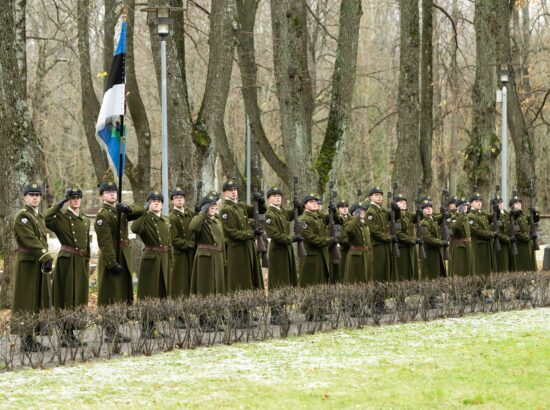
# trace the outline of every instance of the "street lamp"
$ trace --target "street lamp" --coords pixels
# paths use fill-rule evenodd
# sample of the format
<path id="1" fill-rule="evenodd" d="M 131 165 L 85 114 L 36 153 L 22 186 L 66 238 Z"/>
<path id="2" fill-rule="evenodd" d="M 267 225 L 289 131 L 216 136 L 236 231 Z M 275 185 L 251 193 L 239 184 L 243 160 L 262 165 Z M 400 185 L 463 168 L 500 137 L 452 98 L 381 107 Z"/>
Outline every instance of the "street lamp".
<path id="1" fill-rule="evenodd" d="M 166 40 L 170 33 L 170 25 L 172 22 L 171 13 L 176 12 L 183 11 L 182 7 L 173 7 L 166 5 L 159 5 L 152 7 L 146 7 L 141 9 L 142 12 L 155 13 L 157 26 L 157 32 L 160 37 L 161 63 L 161 104 L 162 130 L 161 181 L 161 189 L 164 197 L 163 208 L 163 213 L 167 216 L 169 211 L 168 190 L 168 141 L 167 118 L 167 103 L 166 58 Z"/>
<path id="2" fill-rule="evenodd" d="M 499 77 L 502 87 L 501 95 L 502 101 L 502 106 L 501 143 L 502 147 L 501 154 L 501 189 L 504 206 L 508 203 L 508 162 L 507 120 L 507 84 L 509 80 L 509 76 L 510 72 L 508 63 L 502 63 L 499 67 Z"/>

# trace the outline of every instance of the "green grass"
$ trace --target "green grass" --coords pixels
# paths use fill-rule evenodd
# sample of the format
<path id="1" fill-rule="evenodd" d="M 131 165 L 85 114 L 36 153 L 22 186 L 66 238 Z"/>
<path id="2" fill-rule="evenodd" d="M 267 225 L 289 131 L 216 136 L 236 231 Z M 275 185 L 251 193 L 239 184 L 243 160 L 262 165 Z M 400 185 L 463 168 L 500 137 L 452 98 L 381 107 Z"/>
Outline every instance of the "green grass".
<path id="1" fill-rule="evenodd" d="M 0 374 L 0 408 L 44 407 L 49 408 L 176 408 L 187 407 L 200 409 L 233 408 L 403 408 L 548 409 L 550 405 L 550 308 L 442 320 L 431 322 L 367 328 L 357 331 L 341 331 L 265 342 L 170 352 L 150 357 L 123 358 L 111 361 L 60 367 L 45 371 L 31 370 Z"/>

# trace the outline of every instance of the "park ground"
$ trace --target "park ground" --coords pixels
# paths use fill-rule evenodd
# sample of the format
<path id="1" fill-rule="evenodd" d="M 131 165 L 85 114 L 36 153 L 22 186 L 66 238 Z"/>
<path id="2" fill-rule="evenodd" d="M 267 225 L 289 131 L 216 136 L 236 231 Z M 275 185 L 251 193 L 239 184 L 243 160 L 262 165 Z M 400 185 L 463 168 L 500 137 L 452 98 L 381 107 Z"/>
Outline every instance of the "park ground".
<path id="1" fill-rule="evenodd" d="M 446 319 L 429 322 L 365 328 L 361 330 L 341 330 L 325 333 L 263 342 L 174 351 L 147 357 L 124 357 L 114 360 L 80 364 L 43 370 L 30 369 L 0 374 L 0 408 L 169 408 L 331 408 L 403 408 L 550 409 L 550 308 L 529 310 L 477 315 L 456 319 Z"/>

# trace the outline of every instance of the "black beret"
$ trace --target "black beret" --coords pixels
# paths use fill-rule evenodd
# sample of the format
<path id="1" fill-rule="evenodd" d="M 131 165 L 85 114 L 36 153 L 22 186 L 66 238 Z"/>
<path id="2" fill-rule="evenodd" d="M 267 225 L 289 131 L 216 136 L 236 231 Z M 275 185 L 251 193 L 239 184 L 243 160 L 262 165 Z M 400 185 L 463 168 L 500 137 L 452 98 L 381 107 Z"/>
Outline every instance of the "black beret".
<path id="1" fill-rule="evenodd" d="M 346 200 L 343 199 L 338 202 L 337 201 L 336 207 L 339 208 L 345 207 L 349 207 L 349 202 Z"/>
<path id="2" fill-rule="evenodd" d="M 394 201 L 397 202 L 401 201 L 405 201 L 407 200 L 403 193 L 397 193 L 393 198 Z"/>
<path id="3" fill-rule="evenodd" d="M 82 198 L 83 194 L 83 191 L 78 187 L 74 186 L 66 190 L 66 196 L 70 198 Z"/>
<path id="4" fill-rule="evenodd" d="M 266 197 L 268 198 L 273 195 L 283 195 L 283 194 L 282 190 L 278 187 L 274 186 L 276 187 L 272 187 L 267 190 Z"/>
<path id="5" fill-rule="evenodd" d="M 456 196 L 454 196 L 450 198 L 448 202 L 449 205 L 452 204 L 458 205 L 459 198 Z"/>
<path id="6" fill-rule="evenodd" d="M 483 200 L 481 194 L 479 192 L 476 192 L 472 193 L 469 199 L 469 201 L 470 203 L 474 201 L 475 200 Z"/>
<path id="7" fill-rule="evenodd" d="M 40 185 L 36 183 L 30 183 L 24 187 L 23 192 L 24 195 L 31 194 L 37 194 L 42 195 L 43 193 L 42 189 Z"/>
<path id="8" fill-rule="evenodd" d="M 214 204 L 218 202 L 219 198 L 211 193 L 202 198 L 199 204 L 199 207 L 203 208 L 202 207 L 207 204 Z"/>
<path id="9" fill-rule="evenodd" d="M 511 209 L 515 203 L 520 202 L 520 203 L 522 202 L 520 198 L 517 196 L 515 196 L 511 198 L 509 202 L 509 206 Z"/>
<path id="10" fill-rule="evenodd" d="M 234 188 L 238 188 L 236 181 L 232 179 L 229 179 L 224 183 L 222 187 L 222 191 L 226 191 Z"/>
<path id="11" fill-rule="evenodd" d="M 117 185 L 112 181 L 104 181 L 100 183 L 99 188 L 99 193 L 100 195 L 104 193 L 102 192 L 109 191 L 117 191 L 118 189 Z"/>
<path id="12" fill-rule="evenodd" d="M 433 203 L 429 200 L 428 199 L 424 199 L 420 205 L 421 209 L 423 209 L 427 207 L 433 207 Z"/>
<path id="13" fill-rule="evenodd" d="M 183 189 L 179 187 L 175 187 L 171 190 L 170 195 L 170 199 L 173 199 L 174 196 L 184 196 L 185 198 L 186 194 L 184 190 L 183 192 Z"/>
<path id="14" fill-rule="evenodd" d="M 164 202 L 164 198 L 162 194 L 158 191 L 152 191 L 151 193 L 150 191 L 147 197 L 147 201 L 158 200 L 162 202 Z"/>
<path id="15" fill-rule="evenodd" d="M 373 187 L 368 191 L 367 196 L 369 197 L 374 194 L 377 193 L 384 194 L 384 191 L 379 187 Z"/>
<path id="16" fill-rule="evenodd" d="M 304 205 L 308 202 L 313 200 L 318 201 L 319 201 L 319 197 L 315 194 L 314 193 L 310 193 L 306 195 L 302 201 L 303 206 Z"/>
<path id="17" fill-rule="evenodd" d="M 360 202 L 359 203 L 353 204 L 350 209 L 350 213 L 352 214 L 358 209 L 362 209 L 367 210 L 368 208 L 368 204 Z"/>

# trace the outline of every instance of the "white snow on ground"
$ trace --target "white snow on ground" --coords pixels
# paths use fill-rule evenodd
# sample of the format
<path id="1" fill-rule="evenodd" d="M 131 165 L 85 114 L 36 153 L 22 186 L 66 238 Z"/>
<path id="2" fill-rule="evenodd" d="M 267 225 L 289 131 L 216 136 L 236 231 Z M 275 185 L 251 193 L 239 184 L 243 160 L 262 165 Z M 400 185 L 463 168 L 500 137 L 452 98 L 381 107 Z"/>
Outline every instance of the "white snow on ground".
<path id="1" fill-rule="evenodd" d="M 141 385 L 160 385 L 170 382 L 178 385 L 179 392 L 191 391 L 199 384 L 209 381 L 212 391 L 205 392 L 205 400 L 216 397 L 215 384 L 238 378 L 243 380 L 266 385 L 288 382 L 284 374 L 290 370 L 303 376 L 312 371 L 334 372 L 342 368 L 365 369 L 378 362 L 392 363 L 429 362 L 434 360 L 421 354 L 432 346 L 459 345 L 466 340 L 474 340 L 479 343 L 507 338 L 512 334 L 531 332 L 550 332 L 550 308 L 546 308 L 440 320 L 429 322 L 377 327 L 367 327 L 362 330 L 340 330 L 334 332 L 254 343 L 176 351 L 149 357 L 136 357 L 53 368 L 45 371 L 29 369 L 10 373 L 0 373 L 0 399 L 4 394 L 8 404 L 14 406 L 35 399 L 37 404 L 46 397 L 55 398 L 55 402 L 68 404 L 72 398 L 87 399 L 97 404 L 98 397 L 107 397 L 111 394 L 123 394 L 129 383 L 136 389 Z M 324 387 L 323 382 L 313 382 L 304 387 Z M 132 403 L 132 407 L 137 407 L 137 403 Z"/>

